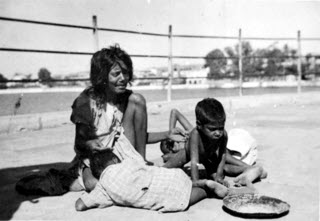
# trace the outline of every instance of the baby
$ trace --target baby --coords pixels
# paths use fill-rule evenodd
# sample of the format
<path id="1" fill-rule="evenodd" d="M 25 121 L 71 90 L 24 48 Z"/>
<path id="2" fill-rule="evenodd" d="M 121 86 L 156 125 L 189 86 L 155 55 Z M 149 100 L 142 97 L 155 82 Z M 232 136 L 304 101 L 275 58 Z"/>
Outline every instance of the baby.
<path id="1" fill-rule="evenodd" d="M 144 165 L 146 164 L 129 159 L 125 159 L 121 163 L 119 159 L 110 149 L 104 151 L 95 153 L 90 158 L 90 164 L 93 174 L 99 181 L 94 189 L 90 193 L 86 193 L 79 198 L 76 202 L 75 207 L 78 212 L 92 208 L 102 208 L 117 205 L 141 208 L 163 212 L 170 212 L 186 210 L 190 206 L 208 197 L 212 197 L 223 198 L 228 194 L 228 188 L 212 180 L 203 179 L 192 182 L 190 178 L 179 168 L 171 169 L 161 167 Z"/>

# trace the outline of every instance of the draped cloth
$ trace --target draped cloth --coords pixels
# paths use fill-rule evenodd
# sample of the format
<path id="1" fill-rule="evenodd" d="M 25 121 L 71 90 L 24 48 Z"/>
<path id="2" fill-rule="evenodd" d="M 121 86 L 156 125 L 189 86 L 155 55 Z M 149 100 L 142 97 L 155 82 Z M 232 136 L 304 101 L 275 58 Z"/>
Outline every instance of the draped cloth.
<path id="1" fill-rule="evenodd" d="M 93 94 L 91 89 L 89 88 L 79 95 L 79 97 L 73 102 L 72 108 L 71 121 L 75 124 L 82 124 L 87 126 L 90 130 L 88 139 L 98 139 L 103 145 L 103 149 L 111 149 L 121 161 L 125 159 L 131 159 L 140 162 L 145 162 L 141 155 L 137 152 L 130 142 L 126 137 L 124 133 L 125 132 L 122 123 L 123 117 L 123 113 L 125 109 L 124 104 L 126 106 L 129 95 L 133 92 L 127 91 L 124 96 L 124 101 L 121 105 L 117 106 L 108 103 L 100 104 Z M 78 146 L 76 140 L 74 149 L 77 154 L 77 158 L 81 161 L 79 168 L 79 181 L 81 185 L 83 185 L 82 176 L 82 171 L 84 167 L 90 167 L 88 157 L 88 153 L 82 152 Z"/>

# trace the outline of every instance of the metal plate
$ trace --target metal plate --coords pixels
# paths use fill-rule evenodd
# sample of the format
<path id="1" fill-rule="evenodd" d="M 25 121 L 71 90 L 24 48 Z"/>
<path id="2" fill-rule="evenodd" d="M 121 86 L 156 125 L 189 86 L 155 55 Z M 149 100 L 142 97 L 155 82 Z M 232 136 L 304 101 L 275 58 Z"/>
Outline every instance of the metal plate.
<path id="1" fill-rule="evenodd" d="M 253 217 L 251 218 L 258 217 L 256 218 L 263 217 L 271 217 L 269 218 L 279 217 L 285 215 L 289 212 L 290 206 L 289 204 L 279 199 L 262 195 L 256 194 L 237 194 L 235 195 L 229 195 L 223 199 L 224 210 L 234 215 L 244 217 Z"/>

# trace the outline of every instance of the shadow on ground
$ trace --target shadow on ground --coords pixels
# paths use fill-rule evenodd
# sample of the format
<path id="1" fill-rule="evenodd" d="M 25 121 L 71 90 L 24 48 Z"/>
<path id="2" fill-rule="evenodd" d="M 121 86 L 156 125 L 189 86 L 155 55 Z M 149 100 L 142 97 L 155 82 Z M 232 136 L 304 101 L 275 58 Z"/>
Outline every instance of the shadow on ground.
<path id="1" fill-rule="evenodd" d="M 21 178 L 29 175 L 36 174 L 48 171 L 50 168 L 61 169 L 68 167 L 71 163 L 63 162 L 59 162 L 55 163 L 47 164 L 28 166 L 22 167 L 1 169 L 0 172 L 1 181 L 0 182 L 0 220 L 9 220 L 13 217 L 14 213 L 18 210 L 22 202 L 27 201 L 37 204 L 40 197 L 35 195 L 33 196 L 27 196 L 19 194 L 15 189 L 15 185 Z"/>

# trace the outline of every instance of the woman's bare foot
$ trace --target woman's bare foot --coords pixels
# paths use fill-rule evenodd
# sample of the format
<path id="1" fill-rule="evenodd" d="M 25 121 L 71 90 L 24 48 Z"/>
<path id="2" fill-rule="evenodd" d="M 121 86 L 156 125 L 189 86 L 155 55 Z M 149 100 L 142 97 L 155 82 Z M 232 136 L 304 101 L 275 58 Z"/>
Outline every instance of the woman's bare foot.
<path id="1" fill-rule="evenodd" d="M 206 187 L 210 190 L 209 191 L 214 193 L 218 198 L 222 198 L 226 196 L 228 193 L 228 188 L 225 186 L 219 183 L 212 180 L 206 180 L 205 185 L 206 183 Z"/>

